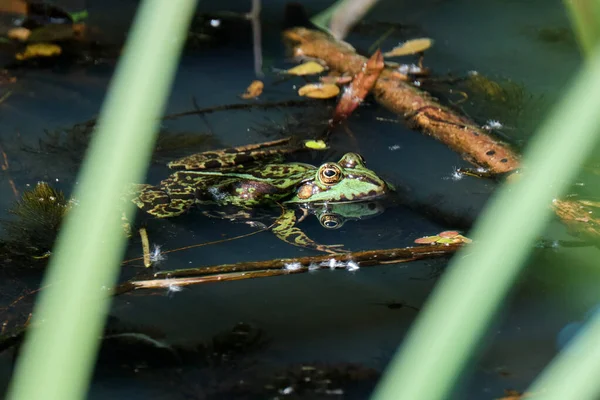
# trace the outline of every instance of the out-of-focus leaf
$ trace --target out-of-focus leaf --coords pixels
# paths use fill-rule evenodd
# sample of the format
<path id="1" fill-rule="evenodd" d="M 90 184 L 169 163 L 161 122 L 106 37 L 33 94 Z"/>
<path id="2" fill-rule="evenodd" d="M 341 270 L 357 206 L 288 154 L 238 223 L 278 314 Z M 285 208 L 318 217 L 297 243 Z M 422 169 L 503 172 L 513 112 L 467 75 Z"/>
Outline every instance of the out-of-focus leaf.
<path id="1" fill-rule="evenodd" d="M 307 148 L 315 150 L 322 150 L 327 148 L 327 144 L 322 140 L 307 140 L 304 144 L 306 148 Z"/>
<path id="2" fill-rule="evenodd" d="M 323 84 L 318 83 L 314 84 L 308 84 L 302 87 L 298 90 L 298 94 L 305 97 L 314 98 L 325 99 L 334 97 L 338 95 L 340 91 L 339 87 L 334 84 Z"/>
<path id="3" fill-rule="evenodd" d="M 21 27 L 17 27 L 9 30 L 7 34 L 7 37 L 11 39 L 16 40 L 23 41 L 23 42 L 27 41 L 31 34 L 31 32 L 29 29 Z"/>
<path id="4" fill-rule="evenodd" d="M 82 11 L 71 13 L 70 14 L 70 15 L 74 23 L 80 22 L 88 18 L 88 11 L 86 10 L 82 10 Z"/>
<path id="5" fill-rule="evenodd" d="M 244 94 L 240 96 L 244 99 L 258 98 L 261 95 L 264 88 L 264 85 L 262 81 L 258 80 L 254 80 L 249 86 Z"/>
<path id="6" fill-rule="evenodd" d="M 344 92 L 336 108 L 333 119 L 334 124 L 348 118 L 351 114 L 365 98 L 374 85 L 384 67 L 383 57 L 381 51 L 377 50 L 365 64 L 349 86 Z"/>
<path id="7" fill-rule="evenodd" d="M 32 58 L 43 57 L 50 57 L 60 55 L 62 51 L 61 47 L 55 44 L 47 43 L 35 43 L 27 46 L 24 51 L 15 55 L 16 60 L 24 60 Z"/>
<path id="8" fill-rule="evenodd" d="M 433 44 L 433 40 L 429 38 L 420 38 L 418 39 L 413 39 L 405 42 L 398 46 L 394 48 L 390 51 L 383 54 L 383 56 L 387 58 L 391 57 L 395 57 L 409 55 L 422 52 L 430 48 Z"/>
<path id="9" fill-rule="evenodd" d="M 290 69 L 286 71 L 287 74 L 299 76 L 318 74 L 324 71 L 326 69 L 322 65 L 314 61 L 309 61 Z"/>

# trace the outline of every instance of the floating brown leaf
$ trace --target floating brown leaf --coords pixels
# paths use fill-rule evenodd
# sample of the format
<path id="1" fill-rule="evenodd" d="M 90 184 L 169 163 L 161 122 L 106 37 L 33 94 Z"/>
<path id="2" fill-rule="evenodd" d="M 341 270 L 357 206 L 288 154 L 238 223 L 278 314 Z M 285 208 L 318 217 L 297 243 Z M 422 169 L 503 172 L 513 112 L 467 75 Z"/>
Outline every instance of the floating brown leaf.
<path id="1" fill-rule="evenodd" d="M 326 99 L 334 97 L 338 95 L 340 91 L 339 87 L 334 84 L 323 84 L 318 83 L 314 84 L 308 84 L 302 87 L 298 90 L 298 94 L 301 96 L 312 98 Z"/>
<path id="2" fill-rule="evenodd" d="M 413 39 L 405 42 L 398 46 L 394 48 L 390 51 L 383 54 L 383 56 L 387 58 L 391 57 L 395 57 L 409 55 L 422 52 L 430 48 L 433 44 L 433 40 L 429 38 L 420 38 L 418 39 Z"/>
<path id="3" fill-rule="evenodd" d="M 355 77 L 349 86 L 344 92 L 336 108 L 333 119 L 333 123 L 339 122 L 347 118 L 358 106 L 364 99 L 373 87 L 380 74 L 384 67 L 383 57 L 381 51 L 377 50 L 363 66 L 361 70 Z"/>
<path id="4" fill-rule="evenodd" d="M 264 86 L 263 82 L 258 80 L 254 80 L 249 86 L 244 94 L 240 95 L 244 99 L 248 99 L 255 98 L 259 97 L 262 92 L 264 88 Z"/>
<path id="5" fill-rule="evenodd" d="M 314 61 L 309 61 L 290 69 L 286 71 L 287 74 L 299 76 L 318 74 L 324 71 L 326 69 L 322 65 Z"/>
<path id="6" fill-rule="evenodd" d="M 9 30 L 7 34 L 8 38 L 15 40 L 23 41 L 23 42 L 27 41 L 32 31 L 28 29 L 23 27 L 17 27 Z"/>

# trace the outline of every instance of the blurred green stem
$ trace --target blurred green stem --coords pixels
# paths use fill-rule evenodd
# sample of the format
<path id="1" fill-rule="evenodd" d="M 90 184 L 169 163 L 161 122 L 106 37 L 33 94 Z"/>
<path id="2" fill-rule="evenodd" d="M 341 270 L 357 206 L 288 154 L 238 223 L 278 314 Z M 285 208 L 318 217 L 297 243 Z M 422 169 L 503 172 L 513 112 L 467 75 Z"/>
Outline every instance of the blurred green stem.
<path id="1" fill-rule="evenodd" d="M 101 112 L 99 123 L 80 173 L 74 194 L 79 203 L 69 214 L 60 233 L 43 286 L 48 286 L 40 295 L 34 311 L 32 324 L 18 360 L 8 398 L 25 400 L 40 399 L 70 400 L 85 398 L 103 326 L 103 322 L 110 303 L 109 288 L 115 284 L 126 239 L 121 229 L 118 208 L 120 202 L 120 194 L 127 184 L 141 180 L 155 140 L 158 122 L 168 96 L 196 1 L 192 0 L 145 0 L 140 5 L 122 57 L 116 71 Z"/>
<path id="2" fill-rule="evenodd" d="M 550 364 L 542 373 L 527 392 L 535 395 L 535 399 L 546 400 L 563 400 L 567 399 L 588 400 L 598 399 L 600 395 L 600 385 L 597 378 L 600 373 L 600 313 L 597 314 L 586 324 L 582 330 L 562 352 Z"/>
<path id="3" fill-rule="evenodd" d="M 600 1 L 596 0 L 564 0 L 564 4 L 567 9 L 580 46 L 584 55 L 588 56 L 597 44 L 600 37 L 600 24 L 597 22 L 600 21 Z"/>

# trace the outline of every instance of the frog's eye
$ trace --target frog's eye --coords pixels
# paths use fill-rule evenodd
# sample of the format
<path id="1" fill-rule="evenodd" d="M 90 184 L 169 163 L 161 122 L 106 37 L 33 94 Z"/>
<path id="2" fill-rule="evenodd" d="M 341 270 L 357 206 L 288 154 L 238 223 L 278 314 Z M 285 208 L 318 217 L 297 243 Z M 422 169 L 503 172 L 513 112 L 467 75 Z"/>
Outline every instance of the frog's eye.
<path id="1" fill-rule="evenodd" d="M 340 218 L 336 215 L 332 214 L 325 214 L 320 217 L 319 221 L 321 225 L 325 228 L 330 229 L 336 229 L 340 228 L 343 224 L 343 223 Z"/>
<path id="2" fill-rule="evenodd" d="M 342 175 L 341 170 L 337 165 L 333 164 L 325 164 L 319 169 L 318 176 L 320 181 L 324 184 L 329 186 L 338 183 L 341 179 Z"/>

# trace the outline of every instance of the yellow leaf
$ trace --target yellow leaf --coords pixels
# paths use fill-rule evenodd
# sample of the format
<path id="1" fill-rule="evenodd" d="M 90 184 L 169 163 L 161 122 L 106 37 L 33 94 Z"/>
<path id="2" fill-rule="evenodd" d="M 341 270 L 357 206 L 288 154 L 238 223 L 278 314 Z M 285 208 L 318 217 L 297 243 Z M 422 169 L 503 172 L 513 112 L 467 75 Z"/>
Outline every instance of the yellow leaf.
<path id="1" fill-rule="evenodd" d="M 338 95 L 340 91 L 339 87 L 334 84 L 308 84 L 298 89 L 298 94 L 305 97 L 314 98 L 325 99 L 334 97 Z"/>
<path id="2" fill-rule="evenodd" d="M 61 47 L 55 44 L 47 43 L 35 43 L 27 46 L 24 51 L 15 55 L 16 60 L 24 60 L 37 57 L 50 57 L 60 55 L 62 51 Z"/>
<path id="3" fill-rule="evenodd" d="M 315 150 L 322 150 L 327 148 L 327 144 L 322 140 L 306 140 L 304 144 L 306 148 L 307 148 Z"/>
<path id="4" fill-rule="evenodd" d="M 384 57 L 393 57 L 409 55 L 425 51 L 433 45 L 433 40 L 429 38 L 421 38 L 417 39 L 413 39 L 405 42 L 399 46 L 395 47 L 390 51 L 383 54 Z"/>
<path id="5" fill-rule="evenodd" d="M 244 99 L 249 99 L 259 97 L 262 92 L 264 88 L 264 83 L 258 80 L 254 80 L 249 86 L 244 94 L 240 95 Z"/>
<path id="6" fill-rule="evenodd" d="M 318 74 L 324 71 L 326 69 L 322 65 L 314 61 L 311 61 L 304 63 L 288 70 L 286 72 L 291 75 L 303 76 L 306 75 Z"/>

